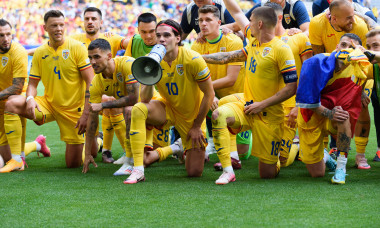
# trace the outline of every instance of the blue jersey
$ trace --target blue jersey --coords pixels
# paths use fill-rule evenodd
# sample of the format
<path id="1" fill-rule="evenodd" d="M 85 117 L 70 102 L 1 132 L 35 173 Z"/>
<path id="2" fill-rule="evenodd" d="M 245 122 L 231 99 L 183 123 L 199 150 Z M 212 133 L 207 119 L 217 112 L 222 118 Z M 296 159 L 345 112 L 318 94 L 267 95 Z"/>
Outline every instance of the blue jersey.
<path id="1" fill-rule="evenodd" d="M 194 29 L 198 34 L 200 31 L 199 24 L 198 19 L 199 21 L 198 11 L 198 7 L 193 1 L 189 4 L 188 4 L 182 15 L 182 19 L 180 24 L 182 29 L 184 33 L 189 33 Z M 213 0 L 213 5 L 215 5 L 220 11 L 221 12 L 220 17 L 222 24 L 227 24 L 235 22 L 233 18 L 227 10 L 225 4 L 224 6 L 223 0 Z"/>
<path id="2" fill-rule="evenodd" d="M 296 28 L 300 28 L 300 24 L 301 25 L 305 23 L 310 22 L 310 18 L 306 8 L 303 2 L 301 1 L 296 1 L 293 5 L 293 7 L 287 0 L 286 3 L 284 10 L 283 8 L 283 18 L 282 22 L 283 26 L 285 29 Z M 254 9 L 259 7 L 262 6 L 262 3 L 258 3 L 260 4 L 257 4 L 246 13 L 246 17 L 249 19 Z"/>

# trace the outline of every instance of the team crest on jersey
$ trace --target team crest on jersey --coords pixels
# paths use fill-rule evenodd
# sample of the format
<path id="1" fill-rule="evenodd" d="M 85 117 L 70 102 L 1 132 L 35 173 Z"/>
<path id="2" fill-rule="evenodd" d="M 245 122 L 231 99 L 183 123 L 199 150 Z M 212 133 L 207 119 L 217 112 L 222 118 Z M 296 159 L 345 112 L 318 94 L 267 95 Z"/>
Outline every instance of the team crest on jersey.
<path id="1" fill-rule="evenodd" d="M 119 71 L 116 75 L 117 80 L 121 82 L 123 82 L 123 79 L 121 71 L 120 73 Z"/>
<path id="2" fill-rule="evenodd" d="M 282 37 L 281 40 L 285 43 L 289 42 L 288 41 L 288 37 L 284 36 L 286 37 Z"/>
<path id="3" fill-rule="evenodd" d="M 262 55 L 264 57 L 265 57 L 270 53 L 271 49 L 272 48 L 267 47 L 265 48 L 264 49 Z"/>
<path id="4" fill-rule="evenodd" d="M 220 47 L 220 52 L 226 52 L 226 47 Z"/>
<path id="5" fill-rule="evenodd" d="M 62 51 L 62 57 L 66 60 L 69 56 L 69 51 L 70 50 L 66 49 Z"/>
<path id="6" fill-rule="evenodd" d="M 1 62 L 3 67 L 5 67 L 7 64 L 9 59 L 7 58 L 9 57 L 4 57 L 6 56 L 2 57 L 2 58 Z"/>
<path id="7" fill-rule="evenodd" d="M 285 21 L 288 25 L 291 21 L 291 19 L 289 14 L 286 14 L 284 15 Z"/>
<path id="8" fill-rule="evenodd" d="M 184 73 L 184 69 L 183 64 L 177 64 L 176 67 L 177 72 L 181 77 Z"/>

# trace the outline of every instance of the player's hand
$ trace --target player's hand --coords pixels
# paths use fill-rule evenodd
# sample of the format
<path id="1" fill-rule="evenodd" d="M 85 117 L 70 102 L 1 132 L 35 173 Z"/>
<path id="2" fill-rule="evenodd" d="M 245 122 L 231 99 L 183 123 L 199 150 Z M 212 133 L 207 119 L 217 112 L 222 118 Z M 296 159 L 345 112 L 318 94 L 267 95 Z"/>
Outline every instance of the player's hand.
<path id="1" fill-rule="evenodd" d="M 104 35 L 106 38 L 109 38 L 113 36 L 114 34 L 111 32 L 105 32 Z"/>
<path id="2" fill-rule="evenodd" d="M 367 108 L 369 103 L 370 103 L 370 99 L 364 91 L 362 91 L 361 98 L 362 107 L 365 108 Z"/>
<path id="3" fill-rule="evenodd" d="M 296 127 L 298 112 L 298 108 L 296 107 L 294 107 L 286 117 L 288 117 L 287 126 L 291 128 L 295 128 Z"/>
<path id="4" fill-rule="evenodd" d="M 331 110 L 332 112 L 332 119 L 330 120 L 338 122 L 343 122 L 349 118 L 349 113 L 347 111 L 343 110 L 341 106 L 336 106 Z"/>
<path id="5" fill-rule="evenodd" d="M 366 51 L 367 51 L 363 46 L 359 45 L 356 45 L 351 39 L 351 45 L 354 49 L 358 49 L 364 53 Z"/>
<path id="6" fill-rule="evenodd" d="M 36 118 L 35 112 L 35 108 L 37 108 L 37 110 L 41 112 L 41 111 L 37 103 L 34 99 L 30 99 L 26 104 L 26 112 L 27 116 L 33 120 Z"/>
<path id="7" fill-rule="evenodd" d="M 296 35 L 294 34 L 302 33 L 302 30 L 301 30 L 297 28 L 292 28 L 288 30 L 288 35 L 291 36 Z"/>
<path id="8" fill-rule="evenodd" d="M 233 31 L 232 30 L 228 28 L 222 27 L 221 30 L 223 35 L 228 35 L 229 33 L 233 33 Z"/>
<path id="9" fill-rule="evenodd" d="M 89 169 L 90 164 L 93 164 L 95 168 L 96 166 L 97 168 L 97 165 L 94 160 L 92 156 L 93 155 L 87 155 L 86 153 L 83 165 L 82 173 L 86 173 L 90 170 Z"/>
<path id="10" fill-rule="evenodd" d="M 200 34 L 199 32 L 196 40 L 196 42 L 199 42 L 201 44 L 206 43 L 206 39 L 201 31 Z"/>
<path id="11" fill-rule="evenodd" d="M 95 112 L 99 112 L 102 111 L 103 108 L 101 103 L 92 103 L 90 104 L 91 108 L 91 111 Z"/>
<path id="12" fill-rule="evenodd" d="M 265 108 L 262 102 L 253 102 L 253 103 L 249 105 L 244 107 L 244 111 L 246 115 L 252 115 L 257 114 L 263 111 L 264 107 Z"/>
<path id="13" fill-rule="evenodd" d="M 201 148 L 205 148 L 205 145 L 206 141 L 203 135 L 203 133 L 200 127 L 195 127 L 193 126 L 189 131 L 187 136 L 187 140 L 190 140 L 191 138 L 192 144 L 192 148 L 194 149 Z"/>
<path id="14" fill-rule="evenodd" d="M 219 99 L 216 97 L 214 97 L 214 99 L 210 108 L 211 111 L 213 111 L 218 108 Z"/>
<path id="15" fill-rule="evenodd" d="M 87 123 L 88 115 L 85 115 L 84 112 L 77 122 L 76 126 L 74 127 L 77 128 L 78 128 L 78 135 L 84 134 L 86 131 Z"/>

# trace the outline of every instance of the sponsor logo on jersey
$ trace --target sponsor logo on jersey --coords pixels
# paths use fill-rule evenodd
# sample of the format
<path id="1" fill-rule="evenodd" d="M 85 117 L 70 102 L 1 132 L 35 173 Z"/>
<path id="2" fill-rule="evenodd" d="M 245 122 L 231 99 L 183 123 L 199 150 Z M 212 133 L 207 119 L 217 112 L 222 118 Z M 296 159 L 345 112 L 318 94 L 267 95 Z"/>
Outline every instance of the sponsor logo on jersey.
<path id="1" fill-rule="evenodd" d="M 282 37 L 281 36 L 281 40 L 285 43 L 289 42 L 288 41 L 288 37 L 286 36 Z"/>
<path id="2" fill-rule="evenodd" d="M 331 34 L 327 35 L 327 37 L 331 37 L 336 35 L 334 34 Z"/>
<path id="3" fill-rule="evenodd" d="M 167 77 L 173 77 L 174 76 L 174 72 L 170 72 L 172 73 L 167 73 Z"/>
<path id="4" fill-rule="evenodd" d="M 220 47 L 220 52 L 226 52 L 226 47 Z"/>
<path id="5" fill-rule="evenodd" d="M 271 49 L 272 48 L 267 47 L 265 48 L 264 49 L 262 55 L 264 57 L 265 57 L 270 53 Z"/>
<path id="6" fill-rule="evenodd" d="M 54 60 L 58 60 L 59 58 L 59 56 L 54 56 L 53 58 Z"/>
<path id="7" fill-rule="evenodd" d="M 44 59 L 45 59 L 50 55 L 46 55 L 41 58 Z"/>
<path id="8" fill-rule="evenodd" d="M 177 72 L 181 77 L 184 73 L 184 69 L 183 64 L 177 64 L 176 67 Z"/>
<path id="9" fill-rule="evenodd" d="M 69 56 L 69 51 L 70 50 L 66 49 L 62 51 L 62 57 L 66 60 Z"/>
<path id="10" fill-rule="evenodd" d="M 7 58 L 9 57 L 4 57 L 6 56 L 2 57 L 2 58 L 1 62 L 3 67 L 5 67 L 7 64 L 9 59 Z"/>
<path id="11" fill-rule="evenodd" d="M 284 15 L 285 21 L 288 25 L 291 21 L 291 19 L 289 14 L 286 14 Z"/>
<path id="12" fill-rule="evenodd" d="M 121 72 L 117 72 L 116 77 L 118 81 L 123 82 L 122 72 L 121 74 Z"/>

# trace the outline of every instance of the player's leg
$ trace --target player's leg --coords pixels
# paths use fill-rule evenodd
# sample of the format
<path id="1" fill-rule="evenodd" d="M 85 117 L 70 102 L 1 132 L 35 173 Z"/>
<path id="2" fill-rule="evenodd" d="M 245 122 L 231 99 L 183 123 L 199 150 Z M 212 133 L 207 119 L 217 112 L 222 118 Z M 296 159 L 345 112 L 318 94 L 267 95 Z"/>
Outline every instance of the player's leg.
<path id="1" fill-rule="evenodd" d="M 114 133 L 115 132 L 119 142 L 122 147 L 123 151 L 125 151 L 125 144 L 126 126 L 123 113 L 123 109 L 122 108 L 118 108 L 116 109 L 110 109 L 109 112 L 110 115 L 109 118 L 111 122 Z M 102 154 L 103 162 L 107 163 L 111 163 L 114 162 L 114 158 L 113 160 L 112 155 L 110 148 L 109 150 L 104 150 Z M 111 138 L 107 136 L 107 140 Z M 108 135 L 109 131 L 107 131 Z M 113 139 L 113 134 L 112 137 Z M 112 140 L 111 143 L 112 145 Z M 111 146 L 106 146 L 109 147 Z"/>
<path id="2" fill-rule="evenodd" d="M 0 119 L 0 154 L 6 164 L 5 166 L 0 169 L 0 173 L 8 172 L 13 171 L 14 166 L 16 171 L 16 169 L 18 169 L 23 168 L 23 164 L 15 161 L 16 160 L 12 159 L 12 155 L 10 147 L 7 140 L 5 128 L 4 130 L 4 110 L 1 110 Z"/>
<path id="3" fill-rule="evenodd" d="M 166 116 L 165 105 L 163 102 L 156 100 L 151 100 L 148 104 L 144 103 L 138 103 L 133 106 L 131 113 L 131 124 L 129 134 L 130 138 L 130 142 L 133 155 L 134 165 L 133 170 L 130 177 L 128 177 L 123 183 L 130 184 L 134 184 L 140 181 L 145 180 L 144 171 L 144 164 L 143 160 L 144 156 L 144 151 L 146 139 L 146 126 L 147 124 L 159 126 L 164 124 L 166 121 Z"/>
<path id="4" fill-rule="evenodd" d="M 377 91 L 375 86 L 374 86 L 371 98 L 372 102 L 371 101 L 373 108 L 374 123 L 376 132 L 377 144 L 377 151 L 373 159 L 373 161 L 380 161 L 380 105 L 379 101 L 380 99 L 377 95 Z"/>
<path id="5" fill-rule="evenodd" d="M 251 130 L 247 130 L 249 131 L 240 132 L 236 137 L 237 150 L 239 158 L 245 160 L 246 160 L 250 157 L 251 153 L 251 151 L 252 135 Z"/>
<path id="6" fill-rule="evenodd" d="M 368 143 L 368 140 L 370 128 L 370 116 L 369 114 L 368 107 L 363 107 L 360 114 L 357 122 L 355 128 L 355 138 L 354 138 L 356 146 L 356 165 L 358 169 L 369 169 L 371 168 L 369 164 L 368 165 L 367 160 L 365 157 L 365 150 Z"/>
<path id="7" fill-rule="evenodd" d="M 281 167 L 286 167 L 293 163 L 297 153 L 298 153 L 298 145 L 294 144 L 293 146 L 293 140 L 296 134 L 296 126 L 294 127 L 289 127 L 287 123 L 289 118 L 290 117 L 287 117 L 293 108 L 289 107 L 285 107 L 287 108 L 284 108 L 284 132 L 283 134 L 281 143 L 279 160 L 280 160 Z"/>

